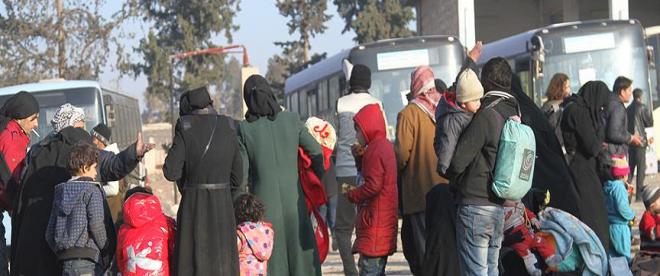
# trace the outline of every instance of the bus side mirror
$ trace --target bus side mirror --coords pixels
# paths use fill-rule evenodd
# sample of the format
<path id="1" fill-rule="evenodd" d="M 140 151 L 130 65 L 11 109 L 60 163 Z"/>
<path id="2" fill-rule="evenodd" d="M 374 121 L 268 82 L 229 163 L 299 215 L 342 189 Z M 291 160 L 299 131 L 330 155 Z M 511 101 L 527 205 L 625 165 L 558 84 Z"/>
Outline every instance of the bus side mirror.
<path id="1" fill-rule="evenodd" d="M 116 120 L 115 117 L 115 113 L 114 106 L 111 104 L 106 104 L 105 106 L 105 110 L 107 122 L 107 126 L 110 128 L 114 128 Z"/>
<path id="2" fill-rule="evenodd" d="M 647 46 L 646 48 L 647 52 L 647 56 L 649 67 L 650 68 L 652 69 L 656 68 L 655 59 L 654 48 L 651 46 Z"/>

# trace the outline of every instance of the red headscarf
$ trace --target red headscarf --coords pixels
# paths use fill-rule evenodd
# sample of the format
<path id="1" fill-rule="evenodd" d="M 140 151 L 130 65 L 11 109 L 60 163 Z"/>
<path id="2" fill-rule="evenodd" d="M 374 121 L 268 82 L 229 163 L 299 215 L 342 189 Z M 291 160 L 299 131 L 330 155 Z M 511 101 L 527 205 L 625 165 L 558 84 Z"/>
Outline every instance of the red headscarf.
<path id="1" fill-rule="evenodd" d="M 418 66 L 413 72 L 411 76 L 411 85 L 410 89 L 413 97 L 411 103 L 415 104 L 419 107 L 435 121 L 435 111 L 439 101 L 442 96 L 435 88 L 435 78 L 432 69 L 428 66 Z"/>

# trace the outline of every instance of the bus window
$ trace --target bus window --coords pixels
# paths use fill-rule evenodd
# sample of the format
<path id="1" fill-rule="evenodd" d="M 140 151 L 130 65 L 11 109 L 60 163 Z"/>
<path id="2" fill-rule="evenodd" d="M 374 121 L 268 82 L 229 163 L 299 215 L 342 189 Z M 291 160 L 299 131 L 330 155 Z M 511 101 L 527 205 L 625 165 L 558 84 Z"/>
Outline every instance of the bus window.
<path id="1" fill-rule="evenodd" d="M 317 90 L 318 92 L 318 111 L 319 113 L 326 110 L 328 107 L 328 81 L 324 79 L 319 82 Z"/>
<path id="2" fill-rule="evenodd" d="M 330 109 L 334 112 L 336 108 L 336 102 L 339 97 L 341 89 L 340 86 L 339 76 L 333 76 L 329 81 L 328 89 L 329 99 L 329 105 Z"/>
<path id="3" fill-rule="evenodd" d="M 299 112 L 298 112 L 302 118 L 307 118 L 309 115 L 307 105 L 307 92 L 303 90 L 302 90 L 297 93 L 299 98 Z"/>
<path id="4" fill-rule="evenodd" d="M 290 94 L 291 100 L 291 111 L 297 113 L 299 108 L 298 99 L 298 93 L 297 91 Z"/>
<path id="5" fill-rule="evenodd" d="M 318 98 L 317 93 L 317 91 L 319 90 L 313 89 L 307 92 L 307 103 L 308 103 L 307 107 L 308 113 L 307 111 L 308 116 L 314 116 L 318 114 L 317 105 Z"/>

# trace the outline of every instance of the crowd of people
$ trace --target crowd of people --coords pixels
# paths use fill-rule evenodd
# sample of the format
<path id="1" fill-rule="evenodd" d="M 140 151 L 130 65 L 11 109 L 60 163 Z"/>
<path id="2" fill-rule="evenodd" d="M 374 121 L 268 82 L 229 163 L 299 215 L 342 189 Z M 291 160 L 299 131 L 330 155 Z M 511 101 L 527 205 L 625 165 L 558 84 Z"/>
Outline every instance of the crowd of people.
<path id="1" fill-rule="evenodd" d="M 0 243 L 0 258 L 12 262 L 0 261 L 0 275 L 271 275 L 319 275 L 330 246 L 339 251 L 345 275 L 385 275 L 388 257 L 397 250 L 398 218 L 402 218 L 401 236 L 403 251 L 413 275 L 544 275 L 559 272 L 599 275 L 629 271 L 633 264 L 631 226 L 636 217 L 630 206 L 634 193 L 648 208 L 640 220 L 641 249 L 635 260 L 651 260 L 660 249 L 660 185 L 644 185 L 646 148 L 654 142 L 645 131 L 654 124 L 641 90 L 633 88 L 633 81 L 624 77 L 616 78 L 612 91 L 601 81 L 587 81 L 574 95 L 567 74 L 553 75 L 547 90 L 547 102 L 540 108 L 529 98 L 505 59 L 493 58 L 484 65 L 479 76 L 475 63 L 480 57 L 480 42 L 469 53 L 457 77 L 448 88 L 428 66 L 418 66 L 411 74 L 409 102 L 397 116 L 395 142 L 388 141 L 386 120 L 381 102 L 370 94 L 371 73 L 367 65 L 344 63 L 348 89 L 337 101 L 337 125 L 313 116 L 303 123 L 298 115 L 281 108 L 267 80 L 257 74 L 247 79 L 243 92 L 248 111 L 241 122 L 217 114 L 206 86 L 183 93 L 173 139 L 162 170 L 165 178 L 176 183 L 182 195 L 176 220 L 163 214 L 161 203 L 148 187 L 125 187 L 117 182 L 132 171 L 153 145 L 143 143 L 140 133 L 135 143 L 122 151 L 111 140 L 111 130 L 102 123 L 87 133 L 84 110 L 67 103 L 59 108 L 51 121 L 53 132 L 30 147 L 30 133 L 38 126 L 39 102 L 28 92 L 19 92 L 8 99 L 0 111 L 0 207 L 12 214 L 11 253 Z M 516 155 L 522 142 L 529 142 L 519 163 Z M 636 174 L 636 187 L 628 183 Z"/>

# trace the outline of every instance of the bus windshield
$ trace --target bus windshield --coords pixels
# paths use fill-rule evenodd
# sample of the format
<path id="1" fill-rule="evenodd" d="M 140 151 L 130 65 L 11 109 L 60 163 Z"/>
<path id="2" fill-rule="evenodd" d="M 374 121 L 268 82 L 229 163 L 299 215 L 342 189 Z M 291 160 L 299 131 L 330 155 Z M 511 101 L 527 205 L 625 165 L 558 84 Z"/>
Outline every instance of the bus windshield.
<path id="1" fill-rule="evenodd" d="M 408 50 L 400 51 L 379 49 L 379 53 L 403 53 L 408 52 L 405 59 L 398 55 L 397 64 L 391 63 L 387 63 L 388 68 L 385 70 L 375 70 L 379 68 L 383 69 L 383 64 L 378 64 L 378 60 L 381 56 L 353 54 L 352 61 L 355 64 L 360 63 L 368 65 L 372 71 L 372 82 L 370 93 L 375 97 L 382 101 L 388 124 L 388 136 L 392 137 L 396 125 L 398 112 L 400 112 L 407 103 L 406 95 L 410 90 L 411 74 L 418 64 L 404 64 L 408 61 L 420 60 L 420 57 L 414 56 L 416 53 L 411 53 L 419 50 Z M 426 63 L 432 68 L 436 78 L 443 80 L 449 86 L 452 84 L 462 64 L 463 58 L 463 50 L 459 43 L 437 47 L 421 49 L 425 51 L 417 53 L 428 53 L 428 57 L 422 57 L 422 64 Z"/>
<path id="2" fill-rule="evenodd" d="M 102 114 L 101 103 L 99 97 L 99 93 L 97 89 L 93 87 L 87 87 L 83 88 L 77 88 L 62 90 L 53 90 L 41 92 L 32 92 L 39 103 L 40 108 L 39 121 L 39 126 L 35 130 L 40 134 L 40 138 L 31 133 L 31 145 L 44 138 L 52 132 L 51 121 L 56 111 L 62 104 L 69 103 L 84 110 L 85 114 L 85 129 L 90 130 L 95 126 L 102 121 Z M 11 95 L 0 96 L 0 105 L 2 105 Z"/>
<path id="3" fill-rule="evenodd" d="M 544 66 L 544 77 L 537 80 L 536 91 L 537 95 L 545 95 L 545 91 L 554 73 L 563 73 L 569 76 L 572 93 L 577 93 L 582 85 L 588 81 L 597 80 L 605 82 L 611 89 L 615 80 L 618 76 L 624 76 L 633 80 L 633 87 L 645 90 L 643 102 L 651 104 L 651 94 L 649 90 L 649 81 L 646 50 L 644 44 L 644 38 L 639 27 L 634 25 L 630 25 L 623 28 L 607 30 L 596 33 L 566 34 L 562 37 L 560 33 L 544 38 L 546 50 L 546 56 Z"/>

